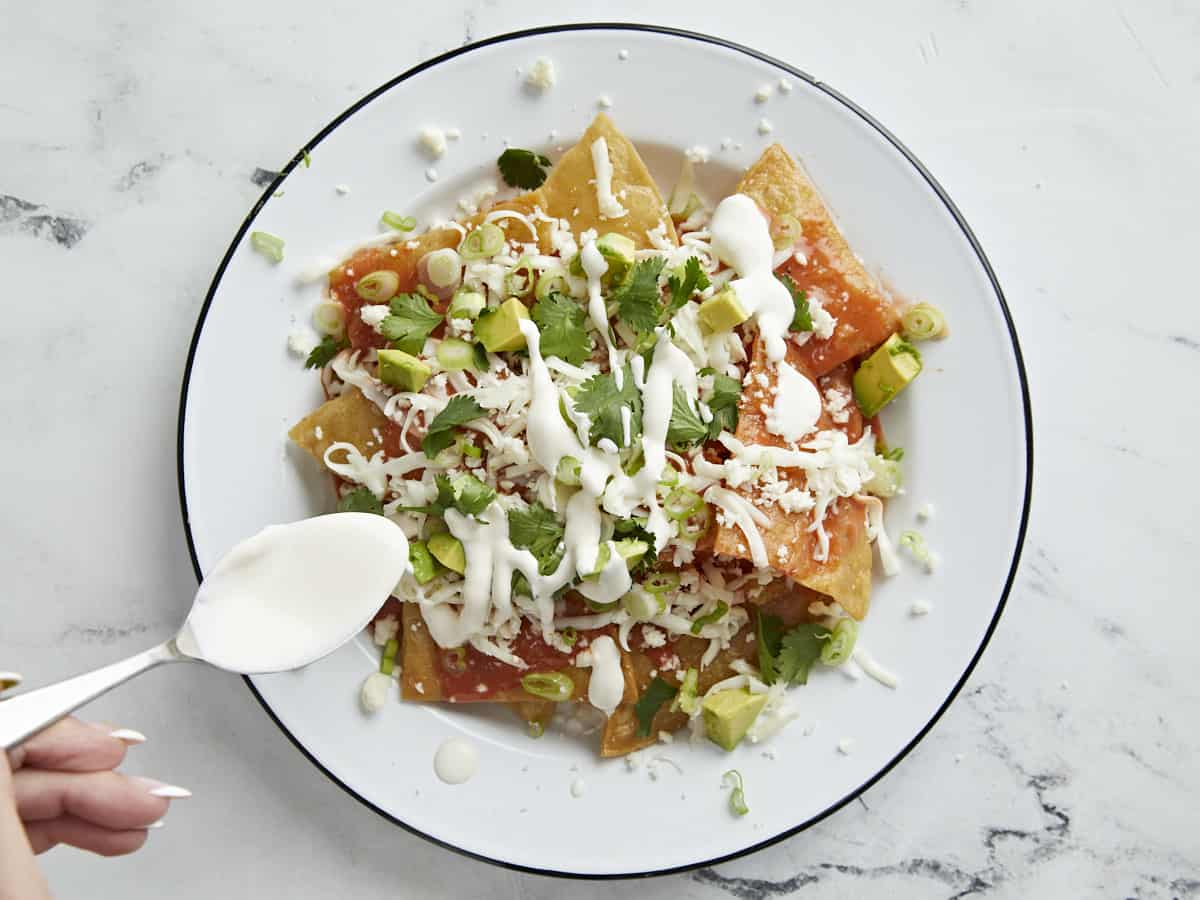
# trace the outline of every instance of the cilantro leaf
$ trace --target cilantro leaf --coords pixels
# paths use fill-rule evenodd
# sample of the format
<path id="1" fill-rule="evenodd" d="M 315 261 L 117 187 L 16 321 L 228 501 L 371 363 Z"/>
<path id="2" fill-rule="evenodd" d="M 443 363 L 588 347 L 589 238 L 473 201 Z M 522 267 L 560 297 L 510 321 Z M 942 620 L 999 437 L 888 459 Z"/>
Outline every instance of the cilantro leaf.
<path id="1" fill-rule="evenodd" d="M 706 289 L 710 283 L 709 276 L 701 269 L 698 257 L 693 256 L 688 258 L 683 268 L 682 278 L 677 274 L 672 274 L 668 279 L 668 285 L 671 295 L 663 313 L 662 319 L 667 322 L 687 303 L 695 292 Z"/>
<path id="2" fill-rule="evenodd" d="M 496 162 L 505 183 L 511 187 L 533 190 L 541 186 L 548 176 L 546 171 L 551 165 L 550 159 L 533 151 L 511 147 L 504 150 Z"/>
<path id="3" fill-rule="evenodd" d="M 442 321 L 442 316 L 435 312 L 421 295 L 413 293 L 396 295 L 390 302 L 391 314 L 382 321 L 380 328 L 382 334 L 387 340 L 392 341 L 395 348 L 414 355 L 420 354 L 426 339 Z"/>
<path id="4" fill-rule="evenodd" d="M 673 404 L 666 437 L 668 444 L 676 450 L 684 450 L 698 443 L 707 437 L 709 430 L 693 407 L 682 387 L 677 382 L 673 387 Z"/>
<path id="5" fill-rule="evenodd" d="M 759 612 L 757 616 L 757 642 L 760 673 L 764 682 L 769 685 L 777 681 L 778 673 L 775 656 L 780 652 L 783 633 L 783 623 L 779 617 Z"/>
<path id="6" fill-rule="evenodd" d="M 358 487 L 341 497 L 337 505 L 337 512 L 354 512 L 383 514 L 383 504 L 367 487 Z"/>
<path id="7" fill-rule="evenodd" d="M 464 394 L 457 394 L 452 396 L 444 409 L 436 415 L 428 427 L 426 436 L 422 442 L 422 450 L 429 459 L 433 458 L 452 443 L 454 439 L 454 429 L 485 414 L 484 409 L 471 397 Z"/>
<path id="8" fill-rule="evenodd" d="M 631 539 L 645 542 L 650 550 L 633 563 L 627 562 L 631 575 L 636 575 L 649 569 L 658 562 L 657 556 L 654 550 L 656 543 L 656 538 L 645 526 L 647 521 L 634 517 L 619 519 L 614 522 L 614 539 Z"/>
<path id="9" fill-rule="evenodd" d="M 477 515 L 485 510 L 496 497 L 496 492 L 473 475 L 463 473 L 452 477 L 440 474 L 434 477 L 439 492 L 429 511 L 442 516 L 447 509 L 453 508 L 465 515 Z"/>
<path id="10" fill-rule="evenodd" d="M 631 368 L 627 364 L 623 373 L 622 387 L 618 389 L 612 373 L 601 373 L 590 378 L 582 384 L 575 398 L 575 407 L 589 416 L 590 422 L 589 440 L 594 445 L 604 438 L 612 440 L 618 447 L 625 446 L 621 407 L 630 408 L 630 443 L 635 442 L 642 431 L 642 397 L 633 380 Z"/>
<path id="11" fill-rule="evenodd" d="M 481 372 L 487 372 L 489 369 L 489 361 L 486 349 L 482 343 L 475 343 L 473 346 L 473 362 L 476 369 Z"/>
<path id="12" fill-rule="evenodd" d="M 804 623 L 796 626 L 784 635 L 777 659 L 778 677 L 792 684 L 806 684 L 809 672 L 813 664 L 819 659 L 823 642 L 831 638 L 831 632 L 822 625 L 813 623 Z"/>
<path id="13" fill-rule="evenodd" d="M 665 263 L 663 257 L 652 257 L 636 263 L 627 279 L 614 291 L 610 299 L 616 303 L 618 318 L 632 329 L 641 334 L 652 332 L 659 320 L 661 301 L 658 279 Z"/>
<path id="14" fill-rule="evenodd" d="M 708 425 L 708 437 L 715 440 L 724 430 L 733 433 L 737 430 L 741 384 L 736 378 L 717 373 L 713 377 L 713 391 L 707 402 L 709 409 L 713 416 Z"/>
<path id="15" fill-rule="evenodd" d="M 309 354 L 305 363 L 305 368 L 324 368 L 340 351 L 348 346 L 348 342 L 344 338 L 339 340 L 327 335 Z"/>
<path id="16" fill-rule="evenodd" d="M 648 737 L 651 733 L 653 719 L 663 704 L 675 697 L 677 690 L 662 679 L 656 676 L 651 682 L 635 704 L 635 713 L 638 721 L 637 735 L 641 737 Z"/>
<path id="17" fill-rule="evenodd" d="M 813 331 L 813 325 L 806 293 L 801 289 L 789 275 L 784 274 L 777 276 L 788 290 L 792 297 L 795 308 L 794 317 L 789 327 L 791 331 L 800 332 L 809 332 Z"/>
<path id="18" fill-rule="evenodd" d="M 536 302 L 531 315 L 541 334 L 540 341 L 541 352 L 546 356 L 556 356 L 573 365 L 579 365 L 591 356 L 592 342 L 585 326 L 585 311 L 583 306 L 569 297 L 556 293 L 552 293 Z"/>
<path id="19" fill-rule="evenodd" d="M 563 540 L 565 528 L 554 513 L 539 503 L 535 503 L 524 509 L 515 508 L 508 511 L 509 538 L 514 547 L 528 549 L 538 561 L 540 574 L 549 575 L 557 569 L 564 553 Z"/>

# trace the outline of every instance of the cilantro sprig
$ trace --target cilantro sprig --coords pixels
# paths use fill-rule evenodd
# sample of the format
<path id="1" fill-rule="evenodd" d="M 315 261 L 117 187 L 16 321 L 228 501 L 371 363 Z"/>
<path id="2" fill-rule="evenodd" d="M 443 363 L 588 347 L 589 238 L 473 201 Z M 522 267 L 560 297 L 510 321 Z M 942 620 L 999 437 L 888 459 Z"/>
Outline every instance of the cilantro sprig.
<path id="1" fill-rule="evenodd" d="M 383 319 L 380 328 L 382 335 L 393 344 L 395 348 L 414 355 L 420 353 L 427 338 L 442 321 L 442 316 L 435 312 L 421 295 L 412 293 L 398 295 L 390 300 L 390 315 Z"/>
<path id="2" fill-rule="evenodd" d="M 674 450 L 685 450 L 708 438 L 709 430 L 693 407 L 682 387 L 678 384 L 674 384 L 672 410 L 666 437 L 668 443 Z"/>
<path id="3" fill-rule="evenodd" d="M 780 681 L 790 684 L 806 684 L 811 667 L 820 659 L 823 642 L 828 641 L 832 635 L 829 629 L 820 624 L 802 623 L 786 631 L 780 618 L 767 614 L 759 614 L 757 628 L 759 667 L 764 683 L 771 684 Z"/>
<path id="4" fill-rule="evenodd" d="M 422 450 L 428 458 L 432 459 L 453 442 L 456 428 L 485 414 L 485 410 L 471 397 L 464 394 L 457 394 L 452 396 L 444 409 L 436 415 L 428 427 L 426 435 L 422 442 Z"/>
<path id="5" fill-rule="evenodd" d="M 706 289 L 710 284 L 709 276 L 701 269 L 698 257 L 692 256 L 684 264 L 682 274 L 676 273 L 668 277 L 668 285 L 670 296 L 660 320 L 667 322 L 687 303 L 696 292 Z"/>
<path id="6" fill-rule="evenodd" d="M 453 508 L 465 515 L 477 515 L 483 512 L 496 497 L 496 491 L 489 487 L 473 475 L 462 473 L 452 477 L 440 474 L 435 477 L 438 494 L 428 511 L 438 515 L 443 515 L 447 509 Z"/>
<path id="7" fill-rule="evenodd" d="M 547 575 L 556 570 L 564 553 L 563 539 L 565 532 L 565 527 L 555 514 L 540 503 L 535 503 L 524 509 L 515 508 L 508 511 L 509 538 L 514 547 L 528 549 L 537 560 L 540 574 Z"/>
<path id="8" fill-rule="evenodd" d="M 658 322 L 662 304 L 658 280 L 666 260 L 661 257 L 652 257 L 635 263 L 628 277 L 613 293 L 610 298 L 616 305 L 619 319 L 639 334 L 647 334 L 653 331 Z"/>
<path id="9" fill-rule="evenodd" d="M 345 338 L 338 339 L 327 335 L 309 354 L 305 363 L 305 368 L 324 368 L 342 350 L 350 345 Z"/>
<path id="10" fill-rule="evenodd" d="M 638 722 L 637 735 L 641 737 L 646 737 L 650 735 L 654 717 L 664 704 L 674 698 L 678 690 L 657 676 L 651 682 L 644 693 L 640 696 L 635 705 L 635 714 Z"/>
<path id="11" fill-rule="evenodd" d="M 738 379 L 722 374 L 713 372 L 713 391 L 706 402 L 713 417 L 708 424 L 708 439 L 716 439 L 723 431 L 737 432 L 741 385 Z"/>
<path id="12" fill-rule="evenodd" d="M 353 512 L 370 513 L 383 515 L 383 504 L 367 487 L 358 487 L 341 497 L 337 505 L 337 512 Z"/>
<path id="13" fill-rule="evenodd" d="M 585 325 L 586 314 L 583 306 L 571 298 L 558 293 L 552 293 L 537 301 L 532 312 L 532 317 L 540 332 L 540 349 L 544 356 L 556 356 L 573 365 L 579 365 L 590 357 L 592 350 L 592 342 Z"/>
<path id="14" fill-rule="evenodd" d="M 795 310 L 793 319 L 789 327 L 792 332 L 810 332 L 814 329 L 806 293 L 801 289 L 789 275 L 783 274 L 777 276 L 792 296 Z"/>
<path id="15" fill-rule="evenodd" d="M 635 444 L 642 431 L 642 396 L 634 383 L 631 369 L 627 363 L 623 372 L 622 386 L 618 388 L 612 372 L 598 374 L 590 378 L 582 384 L 575 398 L 575 408 L 586 414 L 590 421 L 589 441 L 594 445 L 604 438 L 608 438 L 619 447 L 625 446 L 621 407 L 627 407 L 630 411 L 630 442 Z"/>
<path id="16" fill-rule="evenodd" d="M 546 179 L 548 169 L 551 165 L 550 160 L 545 156 L 529 150 L 510 147 L 504 150 L 497 160 L 498 168 L 505 183 L 511 187 L 532 190 L 541 186 Z"/>

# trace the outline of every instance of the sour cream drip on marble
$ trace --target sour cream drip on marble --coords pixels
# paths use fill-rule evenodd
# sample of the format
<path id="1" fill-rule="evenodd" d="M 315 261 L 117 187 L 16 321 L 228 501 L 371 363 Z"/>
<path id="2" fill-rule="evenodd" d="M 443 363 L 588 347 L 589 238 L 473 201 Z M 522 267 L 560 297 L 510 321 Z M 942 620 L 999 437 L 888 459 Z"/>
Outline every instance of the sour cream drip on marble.
<path id="1" fill-rule="evenodd" d="M 721 201 L 714 213 L 710 224 L 712 251 L 724 262 L 734 269 L 739 277 L 730 283 L 740 303 L 757 322 L 769 359 L 775 362 L 782 360 L 786 353 L 785 339 L 794 314 L 794 304 L 788 290 L 773 274 L 774 247 L 766 218 L 752 199 L 742 194 L 734 194 Z"/>

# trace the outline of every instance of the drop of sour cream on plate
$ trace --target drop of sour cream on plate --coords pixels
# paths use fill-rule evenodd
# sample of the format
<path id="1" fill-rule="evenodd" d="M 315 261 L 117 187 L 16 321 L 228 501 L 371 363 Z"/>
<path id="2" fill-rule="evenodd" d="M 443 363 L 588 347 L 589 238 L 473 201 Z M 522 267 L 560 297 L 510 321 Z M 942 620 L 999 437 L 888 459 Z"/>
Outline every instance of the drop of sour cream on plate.
<path id="1" fill-rule="evenodd" d="M 180 651 L 227 670 L 249 674 L 285 671 L 305 666 L 332 652 L 362 630 L 384 603 L 408 567 L 408 543 L 400 527 L 383 516 L 364 513 L 338 513 L 267 528 L 233 548 L 206 576 L 177 640 Z"/>
<path id="2" fill-rule="evenodd" d="M 461 737 L 452 737 L 443 742 L 435 753 L 434 762 L 434 769 L 438 778 L 445 783 L 453 785 L 465 783 L 476 773 L 478 762 L 478 753 L 474 745 Z"/>

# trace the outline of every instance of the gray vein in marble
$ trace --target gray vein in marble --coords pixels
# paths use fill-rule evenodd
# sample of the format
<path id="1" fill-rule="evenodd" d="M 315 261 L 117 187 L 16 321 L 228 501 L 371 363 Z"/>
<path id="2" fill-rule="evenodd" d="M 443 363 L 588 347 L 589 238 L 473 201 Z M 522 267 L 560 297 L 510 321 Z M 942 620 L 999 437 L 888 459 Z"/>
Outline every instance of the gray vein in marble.
<path id="1" fill-rule="evenodd" d="M 90 223 L 80 219 L 48 213 L 41 205 L 7 194 L 0 194 L 0 231 L 10 232 L 15 231 L 50 240 L 66 248 L 71 248 L 82 239 L 90 227 Z"/>
<path id="2" fill-rule="evenodd" d="M 1167 335 L 1167 341 L 1177 344 L 1191 350 L 1200 351 L 1200 341 L 1191 338 L 1183 335 Z"/>
<path id="3" fill-rule="evenodd" d="M 141 183 L 150 178 L 160 170 L 167 159 L 164 155 L 157 159 L 140 161 L 133 165 L 116 183 L 116 189 L 120 192 L 128 192 Z"/>

